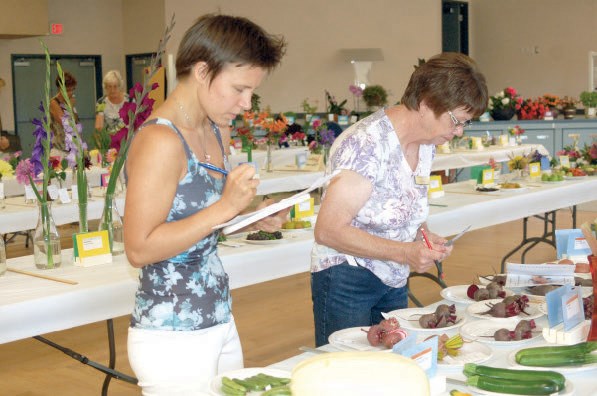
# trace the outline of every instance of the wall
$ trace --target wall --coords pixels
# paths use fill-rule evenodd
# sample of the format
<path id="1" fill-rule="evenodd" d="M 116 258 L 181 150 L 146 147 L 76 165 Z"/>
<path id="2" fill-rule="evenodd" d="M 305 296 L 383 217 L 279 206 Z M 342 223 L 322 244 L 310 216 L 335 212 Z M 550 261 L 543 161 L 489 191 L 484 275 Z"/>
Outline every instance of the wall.
<path id="1" fill-rule="evenodd" d="M 340 48 L 382 48 L 385 61 L 374 63 L 370 76 L 371 83 L 382 85 L 391 91 L 390 102 L 399 100 L 418 58 L 426 58 L 441 51 L 441 0 L 420 0 L 416 1 L 398 0 L 389 1 L 379 0 L 328 0 L 324 2 L 317 0 L 259 0 L 253 1 L 231 0 L 165 0 L 167 19 L 175 12 L 177 24 L 168 51 L 174 54 L 184 32 L 199 15 L 208 12 L 219 12 L 248 17 L 271 33 L 282 34 L 288 42 L 287 52 L 279 69 L 275 70 L 256 92 L 262 96 L 262 105 L 271 105 L 272 111 L 301 111 L 300 102 L 305 98 L 319 101 L 319 111 L 325 111 L 324 89 L 328 89 L 338 100 L 349 99 L 348 106 L 352 110 L 352 97 L 347 87 L 355 80 L 352 64 L 341 59 L 339 52 Z"/>
<path id="2" fill-rule="evenodd" d="M 2 12 L 0 14 L 0 37 L 12 38 L 20 36 L 42 35 L 47 33 L 49 28 L 48 21 L 48 0 L 1 0 L 0 4 Z"/>
<path id="3" fill-rule="evenodd" d="M 3 128 L 10 131 L 14 131 L 14 118 L 12 86 L 11 54 L 43 54 L 39 41 L 41 38 L 47 45 L 51 53 L 58 54 L 102 55 L 103 72 L 112 69 L 118 69 L 124 73 L 123 24 L 122 15 L 122 0 L 50 0 L 48 10 L 48 23 L 62 23 L 64 27 L 64 34 L 57 36 L 46 36 L 16 39 L 0 39 L 0 77 L 6 81 L 6 86 L 0 90 L 0 112 Z"/>
<path id="4" fill-rule="evenodd" d="M 164 0 L 123 0 L 122 5 L 123 31 L 123 45 L 125 54 L 135 54 L 155 52 L 166 25 L 166 21 L 170 19 L 165 17 Z"/>
<path id="5" fill-rule="evenodd" d="M 470 21 L 471 35 L 475 37 L 471 52 L 488 78 L 490 95 L 508 86 L 516 88 L 523 97 L 536 97 L 548 93 L 578 97 L 581 91 L 588 89 L 588 51 L 597 51 L 595 28 L 597 24 L 597 2 L 593 0 L 562 1 L 558 0 L 502 0 L 498 1 L 470 0 L 469 5 L 472 14 Z"/>

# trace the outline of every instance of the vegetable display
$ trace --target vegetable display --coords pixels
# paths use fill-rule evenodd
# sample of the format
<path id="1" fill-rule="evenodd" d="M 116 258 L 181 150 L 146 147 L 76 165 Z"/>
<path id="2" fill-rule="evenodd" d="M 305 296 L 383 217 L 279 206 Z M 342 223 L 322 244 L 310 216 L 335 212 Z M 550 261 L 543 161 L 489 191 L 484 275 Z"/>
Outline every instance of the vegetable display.
<path id="1" fill-rule="evenodd" d="M 261 391 L 263 396 L 290 395 L 291 393 L 288 384 L 290 383 L 290 379 L 271 376 L 263 373 L 259 373 L 250 377 L 242 379 L 236 378 L 222 377 L 221 391 L 228 396 L 243 396 L 250 392 L 257 391 Z"/>
<path id="2" fill-rule="evenodd" d="M 502 298 L 506 298 L 506 293 L 503 288 L 503 285 L 496 281 L 492 281 L 484 287 L 480 287 L 474 284 L 469 286 L 467 290 L 467 296 L 472 299 L 476 301 L 480 301 L 489 299 Z"/>
<path id="3" fill-rule="evenodd" d="M 456 313 L 455 305 L 440 304 L 437 307 L 435 312 L 421 315 L 418 321 L 421 328 L 441 328 L 451 326 L 455 324 L 457 319 Z"/>
<path id="4" fill-rule="evenodd" d="M 558 372 L 552 371 L 518 370 L 498 368 L 470 363 L 466 363 L 464 367 L 463 373 L 467 378 L 466 384 L 483 390 L 500 393 L 520 395 L 551 395 L 565 389 L 566 378 Z"/>
<path id="5" fill-rule="evenodd" d="M 392 348 L 397 343 L 403 339 L 406 338 L 407 334 L 400 326 L 396 318 L 383 319 L 379 324 L 371 326 L 368 330 L 362 330 L 367 332 L 367 338 L 369 343 L 373 346 L 378 346 L 382 345 L 388 348 Z"/>

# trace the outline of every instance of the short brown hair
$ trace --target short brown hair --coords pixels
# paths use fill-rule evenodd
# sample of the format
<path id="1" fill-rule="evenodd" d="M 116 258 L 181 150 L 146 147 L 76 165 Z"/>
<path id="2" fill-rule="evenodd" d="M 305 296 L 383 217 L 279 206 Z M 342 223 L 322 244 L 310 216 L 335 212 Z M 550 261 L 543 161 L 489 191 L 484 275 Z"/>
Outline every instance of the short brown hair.
<path id="1" fill-rule="evenodd" d="M 420 103 L 424 100 L 428 107 L 438 116 L 447 111 L 462 107 L 471 112 L 475 118 L 486 112 L 488 101 L 488 96 L 485 78 L 478 68 L 474 60 L 464 54 L 452 52 L 446 52 L 432 57 L 414 71 L 400 102 L 411 110 L 418 110 Z"/>
<path id="2" fill-rule="evenodd" d="M 279 64 L 285 51 L 286 43 L 282 37 L 270 35 L 257 25 L 246 18 L 212 14 L 208 14 L 200 17 L 186 32 L 179 46 L 176 61 L 176 67 L 177 77 L 189 75 L 192 66 L 201 61 L 206 63 L 211 82 L 219 74 L 226 63 L 235 63 L 261 67 L 270 71 Z"/>
<path id="3" fill-rule="evenodd" d="M 69 72 L 65 70 L 64 75 L 65 87 L 67 88 L 76 87 L 77 83 L 77 81 L 75 77 Z M 60 88 L 60 76 L 56 76 L 55 83 L 56 87 Z"/>

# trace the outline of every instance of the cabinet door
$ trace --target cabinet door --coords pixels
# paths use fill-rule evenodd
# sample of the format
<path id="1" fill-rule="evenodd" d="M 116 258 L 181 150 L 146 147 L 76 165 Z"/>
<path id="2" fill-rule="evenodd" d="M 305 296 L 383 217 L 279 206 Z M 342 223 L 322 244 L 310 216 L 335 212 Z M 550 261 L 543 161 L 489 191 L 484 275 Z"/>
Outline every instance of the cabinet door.
<path id="1" fill-rule="evenodd" d="M 522 143 L 527 144 L 541 144 L 548 150 L 551 155 L 554 155 L 555 151 L 555 129 L 527 129 L 525 133 L 521 137 Z"/>
<path id="2" fill-rule="evenodd" d="M 563 146 L 572 146 L 574 143 L 573 135 L 579 135 L 578 146 L 581 150 L 585 145 L 590 145 L 597 140 L 597 124 L 594 128 L 562 128 L 562 140 Z"/>

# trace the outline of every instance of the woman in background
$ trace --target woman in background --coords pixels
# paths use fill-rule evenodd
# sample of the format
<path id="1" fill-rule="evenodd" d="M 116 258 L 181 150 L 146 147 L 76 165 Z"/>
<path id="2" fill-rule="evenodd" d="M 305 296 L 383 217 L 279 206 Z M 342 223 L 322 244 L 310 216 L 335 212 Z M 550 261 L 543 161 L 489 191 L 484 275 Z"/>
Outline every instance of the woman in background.
<path id="1" fill-rule="evenodd" d="M 232 219 L 248 206 L 255 196 L 259 180 L 254 178 L 255 169 L 246 163 L 228 171 L 226 151 L 230 137 L 221 134 L 219 125 L 227 125 L 244 111 L 251 108 L 251 96 L 268 72 L 278 66 L 286 46 L 282 39 L 268 34 L 248 19 L 223 15 L 204 15 L 187 31 L 179 46 L 176 62 L 178 85 L 134 137 L 126 164 L 128 183 L 124 226 L 125 246 L 129 262 L 140 269 L 140 280 L 129 330 L 128 346 L 129 360 L 145 395 L 190 395 L 207 394 L 210 380 L 219 373 L 243 367 L 242 349 L 232 314 L 228 276 L 217 253 L 218 233 L 212 227 Z M 257 228 L 267 231 L 278 230 L 284 219 L 280 215 L 258 223 Z"/>
<path id="2" fill-rule="evenodd" d="M 444 246 L 445 239 L 427 230 L 425 223 L 429 212 L 427 196 L 432 161 L 435 154 L 435 146 L 462 135 L 464 127 L 486 110 L 488 99 L 485 80 L 473 60 L 463 54 L 445 53 L 431 58 L 413 73 L 399 105 L 382 109 L 353 125 L 338 136 L 332 147 L 326 173 L 341 170 L 325 190 L 315 228 L 315 244 L 312 255 L 311 279 L 316 345 L 324 345 L 332 333 L 342 329 L 377 324 L 383 319 L 381 313 L 407 307 L 407 282 L 410 271 L 425 272 L 433 266 L 435 260 L 443 261 L 450 253 L 452 248 Z M 426 232 L 432 249 L 422 240 Z"/>
<path id="3" fill-rule="evenodd" d="M 64 154 L 65 148 L 65 134 L 63 124 L 63 118 L 69 113 L 66 107 L 66 102 L 60 90 L 59 79 L 57 75 L 55 82 L 58 92 L 50 101 L 51 128 L 54 134 L 53 141 L 52 139 L 53 150 L 59 150 L 55 154 L 61 155 Z M 68 98 L 71 103 L 74 114 L 74 119 L 75 123 L 79 123 L 79 120 L 75 105 L 76 105 L 76 101 L 74 92 L 77 85 L 77 79 L 70 73 L 66 71 L 64 73 L 64 80 Z"/>
<path id="4" fill-rule="evenodd" d="M 99 131 L 105 128 L 111 137 L 114 135 L 125 125 L 119 114 L 120 108 L 129 100 L 128 96 L 124 91 L 124 82 L 119 72 L 115 70 L 110 70 L 104 75 L 103 82 L 104 96 L 99 99 L 96 104 L 96 112 L 95 129 Z"/>

